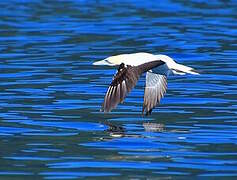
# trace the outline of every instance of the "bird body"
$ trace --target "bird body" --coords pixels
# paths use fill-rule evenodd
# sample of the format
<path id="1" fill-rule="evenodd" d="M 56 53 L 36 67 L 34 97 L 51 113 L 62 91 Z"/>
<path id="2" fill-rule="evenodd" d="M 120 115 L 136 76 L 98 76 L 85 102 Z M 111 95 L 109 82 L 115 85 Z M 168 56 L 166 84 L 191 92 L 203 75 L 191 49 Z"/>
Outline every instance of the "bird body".
<path id="1" fill-rule="evenodd" d="M 125 65 L 137 66 L 142 64 L 148 62 L 152 61 L 157 60 L 156 56 L 154 55 L 153 54 L 140 52 L 141 53 L 124 54 L 117 55 L 113 56 L 111 56 L 101 61 L 99 61 L 92 64 L 97 65 L 107 65 L 111 66 L 120 65 L 122 63 L 127 64 Z"/>
<path id="2" fill-rule="evenodd" d="M 111 56 L 103 60 L 99 61 L 93 63 L 93 65 L 99 65 L 116 66 L 121 65 L 119 64 L 123 63 L 126 65 L 137 66 L 145 63 L 154 61 L 161 60 L 166 63 L 162 66 L 160 66 L 152 69 L 154 73 L 168 76 L 170 73 L 173 74 L 177 74 L 181 73 L 181 75 L 186 74 L 184 73 L 194 74 L 198 74 L 196 71 L 190 71 L 194 69 L 177 63 L 173 60 L 173 59 L 166 55 L 155 55 L 148 53 L 142 52 L 138 52 L 140 53 L 124 54 L 112 56 Z"/>
<path id="3" fill-rule="evenodd" d="M 109 57 L 103 60 L 99 61 L 93 63 L 93 65 L 98 65 L 119 66 L 118 70 L 113 79 L 111 83 L 105 96 L 104 102 L 102 108 L 103 111 L 108 112 L 110 111 L 123 101 L 126 96 L 136 84 L 141 74 L 146 73 L 146 85 L 145 89 L 144 98 L 143 108 L 142 112 L 146 111 L 146 114 L 150 114 L 152 110 L 164 95 L 166 91 L 167 87 L 167 76 L 172 75 L 183 75 L 187 73 L 196 75 L 200 74 L 193 69 L 193 68 L 176 63 L 173 59 L 168 56 L 164 55 L 155 55 L 148 53 L 141 52 L 139 53 L 127 54 L 123 54 Z"/>

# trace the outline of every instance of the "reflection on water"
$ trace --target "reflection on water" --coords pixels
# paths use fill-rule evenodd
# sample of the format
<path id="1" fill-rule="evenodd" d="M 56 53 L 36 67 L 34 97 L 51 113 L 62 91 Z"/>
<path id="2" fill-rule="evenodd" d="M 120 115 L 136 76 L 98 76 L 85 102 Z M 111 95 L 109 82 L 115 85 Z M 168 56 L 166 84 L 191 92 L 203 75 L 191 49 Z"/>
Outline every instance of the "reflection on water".
<path id="1" fill-rule="evenodd" d="M 143 128 L 144 126 L 145 131 L 150 132 L 163 132 L 165 129 L 165 125 L 164 124 L 154 123 L 143 123 Z"/>
<path id="2" fill-rule="evenodd" d="M 104 124 L 108 126 L 108 129 L 107 127 L 106 132 L 108 132 L 110 136 L 115 137 L 119 137 L 117 138 L 124 137 L 129 137 L 133 136 L 134 137 L 139 137 L 139 135 L 129 134 L 127 133 L 125 128 L 119 125 L 114 124 L 107 122 Z M 152 123 L 143 123 L 144 130 L 147 132 L 163 132 L 164 130 L 164 124 Z"/>
<path id="3" fill-rule="evenodd" d="M 237 176 L 237 79 L 237 57 L 236 23 L 237 1 L 192 1 L 165 0 L 158 3 L 143 1 L 126 0 L 118 1 L 83 1 L 71 0 L 50 1 L 42 0 L 26 1 L 14 0 L 10 1 L 2 0 L 0 4 L 0 147 L 0 179 L 41 179 L 76 179 L 82 177 L 100 178 L 108 177 L 129 179 L 160 178 L 184 178 L 190 175 L 200 177 L 230 177 Z M 150 117 L 141 117 L 141 106 L 143 102 L 144 76 L 138 83 L 135 89 L 129 94 L 124 103 L 111 113 L 105 114 L 99 111 L 108 85 L 115 70 L 110 67 L 93 67 L 93 62 L 115 54 L 141 52 L 145 52 L 166 54 L 183 64 L 194 67 L 203 73 L 199 76 L 192 75 L 171 77 L 168 82 L 168 92 Z"/>
<path id="4" fill-rule="evenodd" d="M 107 122 L 106 121 L 106 126 L 107 124 L 108 128 L 106 131 L 107 132 L 111 135 L 109 136 L 116 137 L 121 137 L 125 136 L 125 130 L 126 132 L 125 128 L 124 128 L 121 126 L 117 125 Z"/>

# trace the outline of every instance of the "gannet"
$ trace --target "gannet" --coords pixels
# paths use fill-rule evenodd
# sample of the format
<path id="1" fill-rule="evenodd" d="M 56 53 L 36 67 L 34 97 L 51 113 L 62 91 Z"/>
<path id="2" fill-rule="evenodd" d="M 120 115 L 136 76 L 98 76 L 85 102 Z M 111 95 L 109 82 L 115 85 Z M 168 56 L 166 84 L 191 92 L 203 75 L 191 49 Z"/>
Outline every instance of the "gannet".
<path id="1" fill-rule="evenodd" d="M 118 66 L 118 69 L 112 80 L 111 84 L 109 86 L 102 105 L 101 111 L 108 112 L 115 108 L 118 104 L 123 102 L 127 94 L 133 89 L 137 82 L 140 76 L 144 73 L 146 73 L 146 77 L 144 97 L 144 101 L 142 111 L 143 115 L 145 110 L 147 115 L 151 114 L 153 108 L 159 103 L 161 99 L 164 95 L 167 89 L 167 77 L 170 75 L 183 75 L 187 73 L 195 75 L 200 75 L 197 71 L 190 67 L 180 64 L 176 63 L 172 58 L 166 55 L 154 55 L 149 53 L 139 52 L 141 53 L 123 54 L 117 55 L 108 57 L 108 58 L 93 63 L 93 65 L 99 65 Z"/>

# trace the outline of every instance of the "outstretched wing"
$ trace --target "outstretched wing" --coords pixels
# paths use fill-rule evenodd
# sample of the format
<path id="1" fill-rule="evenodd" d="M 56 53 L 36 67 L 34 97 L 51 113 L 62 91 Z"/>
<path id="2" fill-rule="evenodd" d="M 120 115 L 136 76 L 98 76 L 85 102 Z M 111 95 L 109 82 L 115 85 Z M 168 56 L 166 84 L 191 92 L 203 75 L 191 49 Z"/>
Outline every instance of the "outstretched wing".
<path id="1" fill-rule="evenodd" d="M 146 115 L 151 114 L 153 108 L 159 103 L 160 103 L 160 100 L 164 95 L 166 91 L 167 87 L 167 80 L 166 76 L 152 73 L 153 72 L 148 71 L 146 74 L 146 85 L 144 95 L 144 100 L 142 112 L 143 115 L 145 110 L 146 111 Z"/>
<path id="2" fill-rule="evenodd" d="M 142 64 L 143 65 L 135 66 L 125 65 L 124 63 L 120 64 L 120 65 L 117 72 L 114 77 L 111 84 L 110 85 L 105 96 L 103 105 L 101 110 L 105 112 L 109 112 L 116 107 L 119 103 L 123 102 L 123 101 L 128 93 L 132 90 L 136 84 L 141 74 L 151 69 L 160 65 L 164 64 L 164 62 L 159 60 L 158 61 L 154 61 Z"/>

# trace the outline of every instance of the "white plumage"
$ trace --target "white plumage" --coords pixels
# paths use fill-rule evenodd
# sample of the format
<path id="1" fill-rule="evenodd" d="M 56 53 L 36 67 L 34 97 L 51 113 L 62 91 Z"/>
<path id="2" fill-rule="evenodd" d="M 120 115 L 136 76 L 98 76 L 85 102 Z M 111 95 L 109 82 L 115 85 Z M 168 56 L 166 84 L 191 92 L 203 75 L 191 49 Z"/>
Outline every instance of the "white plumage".
<path id="1" fill-rule="evenodd" d="M 193 68 L 176 63 L 173 59 L 168 56 L 164 55 L 152 55 L 154 54 L 140 52 L 140 53 L 127 54 L 123 54 L 109 57 L 103 60 L 92 63 L 96 65 L 120 66 L 117 73 L 114 78 L 106 94 L 102 109 L 103 111 L 107 112 L 116 107 L 118 103 L 121 103 L 125 97 L 129 92 L 135 85 L 138 79 L 141 74 L 146 72 L 146 84 L 144 96 L 143 113 L 146 109 L 146 114 L 150 114 L 152 110 L 164 95 L 166 91 L 167 85 L 167 76 L 172 75 L 183 75 L 187 73 L 196 75 L 200 74 L 193 69 Z"/>

